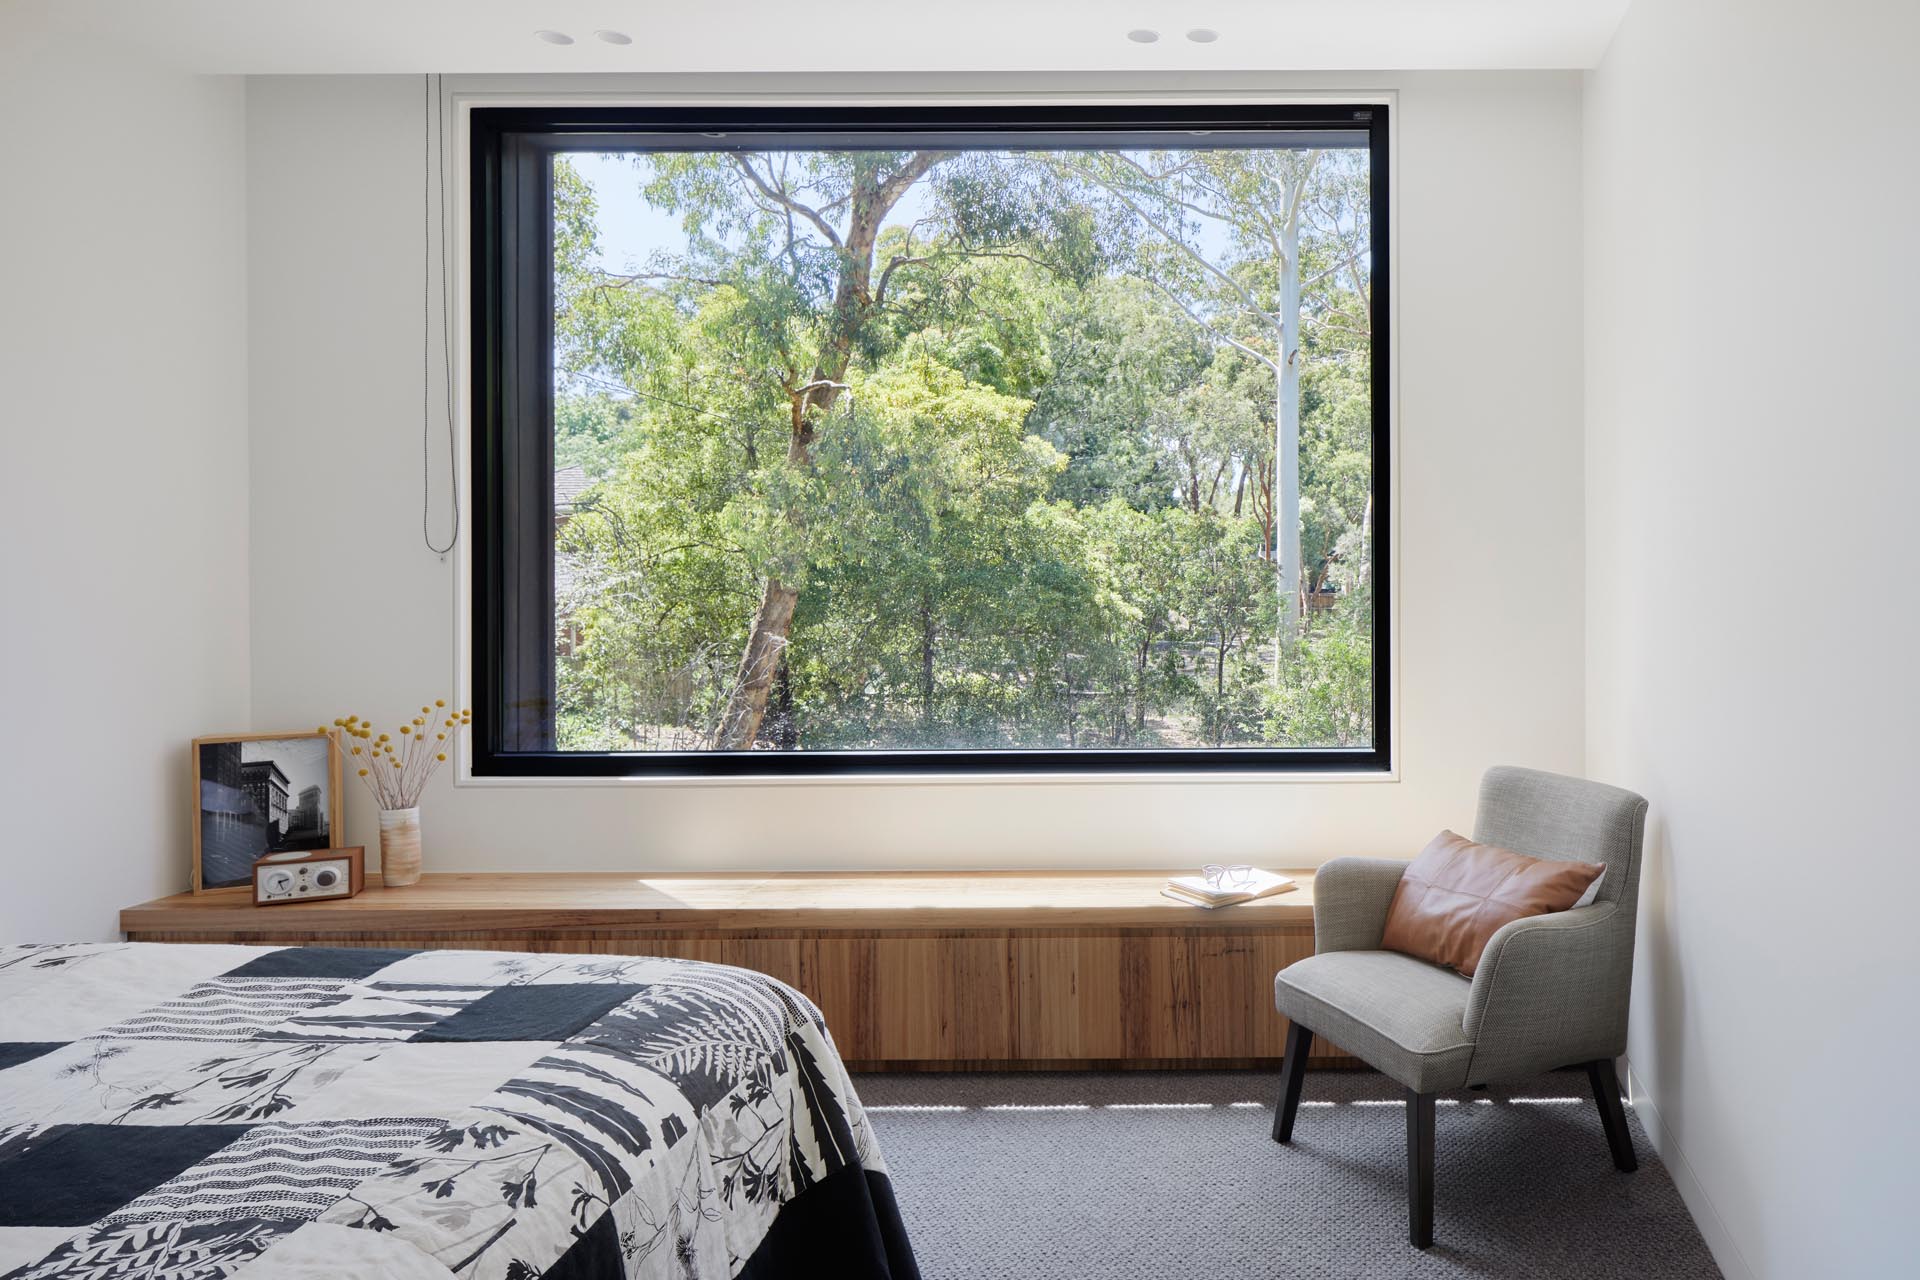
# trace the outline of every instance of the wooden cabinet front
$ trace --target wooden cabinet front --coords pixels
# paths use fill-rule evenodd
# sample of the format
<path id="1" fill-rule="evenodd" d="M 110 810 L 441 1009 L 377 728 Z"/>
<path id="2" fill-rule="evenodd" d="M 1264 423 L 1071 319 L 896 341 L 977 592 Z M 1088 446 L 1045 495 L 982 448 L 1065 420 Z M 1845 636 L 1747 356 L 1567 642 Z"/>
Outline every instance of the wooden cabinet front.
<path id="1" fill-rule="evenodd" d="M 1312 952 L 1311 872 L 1296 873 L 1302 888 L 1284 897 L 1210 913 L 1159 898 L 1160 874 L 1062 872 L 663 877 L 442 874 L 405 889 L 375 887 L 351 901 L 255 910 L 242 900 L 182 895 L 127 909 L 121 924 L 134 941 L 431 948 L 674 956 L 752 968 L 786 981 L 819 1004 L 844 1058 L 857 1069 L 957 1069 L 1277 1066 L 1288 1024 L 1272 1008 L 1274 973 Z M 1322 1066 L 1349 1062 L 1316 1037 Z"/>

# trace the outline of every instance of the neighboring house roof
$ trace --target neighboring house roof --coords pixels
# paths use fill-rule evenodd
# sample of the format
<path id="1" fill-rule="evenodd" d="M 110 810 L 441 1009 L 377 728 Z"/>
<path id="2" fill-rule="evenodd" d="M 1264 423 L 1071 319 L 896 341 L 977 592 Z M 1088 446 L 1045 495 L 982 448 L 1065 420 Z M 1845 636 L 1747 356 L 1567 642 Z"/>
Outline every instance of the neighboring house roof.
<path id="1" fill-rule="evenodd" d="M 554 513 L 557 520 L 564 521 L 574 513 L 580 495 L 591 486 L 583 467 L 577 465 L 556 469 L 553 482 Z M 573 556 L 563 551 L 557 551 L 555 557 L 555 593 L 562 613 L 567 611 L 567 597 L 574 584 L 576 576 L 576 562 Z"/>
<path id="2" fill-rule="evenodd" d="M 556 469 L 554 476 L 554 509 L 556 516 L 571 515 L 579 497 L 590 485 L 583 468 L 579 465 Z"/>

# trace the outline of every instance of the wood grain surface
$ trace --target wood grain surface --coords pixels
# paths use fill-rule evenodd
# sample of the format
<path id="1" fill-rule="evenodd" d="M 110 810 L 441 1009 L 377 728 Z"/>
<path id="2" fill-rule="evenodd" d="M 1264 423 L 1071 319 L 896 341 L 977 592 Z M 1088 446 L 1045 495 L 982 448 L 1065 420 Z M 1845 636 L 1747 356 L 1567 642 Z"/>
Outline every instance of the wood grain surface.
<path id="1" fill-rule="evenodd" d="M 124 910 L 121 925 L 134 941 L 294 944 L 676 956 L 752 968 L 788 982 L 818 1003 L 845 1059 L 856 1069 L 954 1069 L 1274 1066 L 1283 1054 L 1287 1022 L 1272 1009 L 1272 979 L 1277 970 L 1312 953 L 1312 872 L 1292 872 L 1300 888 L 1264 901 L 1211 911 L 1172 902 L 1158 893 L 1168 873 L 1149 871 L 1052 871 L 675 875 L 434 873 L 408 888 L 386 889 L 374 876 L 358 898 L 256 909 L 245 894 L 180 894 Z M 1316 1039 L 1317 1066 L 1350 1061 Z"/>

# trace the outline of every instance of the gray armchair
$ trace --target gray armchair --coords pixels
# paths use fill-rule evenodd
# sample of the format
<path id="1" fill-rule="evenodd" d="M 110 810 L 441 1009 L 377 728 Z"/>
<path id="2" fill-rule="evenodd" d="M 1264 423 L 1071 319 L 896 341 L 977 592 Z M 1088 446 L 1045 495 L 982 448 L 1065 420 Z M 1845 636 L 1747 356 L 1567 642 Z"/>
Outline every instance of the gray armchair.
<path id="1" fill-rule="evenodd" d="M 1538 857 L 1604 862 L 1607 869 L 1589 906 L 1512 921 L 1492 935 L 1471 980 L 1412 957 L 1379 949 L 1387 911 L 1406 862 L 1359 858 L 1337 858 L 1319 869 L 1314 883 L 1316 954 L 1281 971 L 1275 979 L 1275 1007 L 1290 1020 L 1273 1134 L 1277 1142 L 1290 1143 L 1311 1041 L 1316 1033 L 1358 1057 L 1408 1089 L 1409 1239 L 1422 1249 L 1432 1243 L 1434 1095 L 1572 1065 L 1585 1065 L 1616 1167 L 1627 1172 L 1637 1167 L 1613 1062 L 1625 1047 L 1645 800 L 1631 792 L 1587 781 L 1510 766 L 1487 771 L 1480 788 L 1474 839 Z"/>

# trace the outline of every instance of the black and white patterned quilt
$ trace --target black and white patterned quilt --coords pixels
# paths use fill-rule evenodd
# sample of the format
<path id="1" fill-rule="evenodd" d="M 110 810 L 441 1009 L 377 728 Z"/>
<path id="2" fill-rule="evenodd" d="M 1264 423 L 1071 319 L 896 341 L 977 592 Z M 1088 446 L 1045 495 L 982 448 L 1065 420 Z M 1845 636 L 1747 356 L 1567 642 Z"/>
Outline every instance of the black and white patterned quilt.
<path id="1" fill-rule="evenodd" d="M 793 989 L 754 971 L 673 959 L 466 952 L 134 944 L 0 946 L 0 1277 L 171 1280 L 374 1278 L 381 1280 L 603 1280 L 677 1278 L 912 1280 L 917 1274 L 873 1135 L 817 1009 Z"/>

